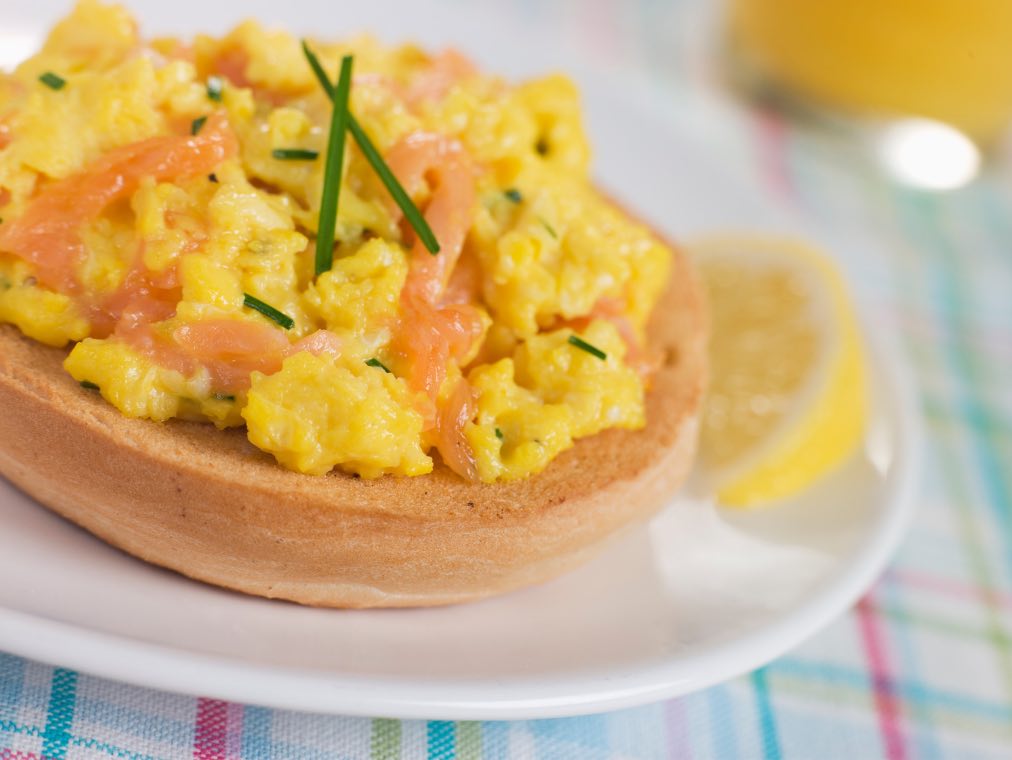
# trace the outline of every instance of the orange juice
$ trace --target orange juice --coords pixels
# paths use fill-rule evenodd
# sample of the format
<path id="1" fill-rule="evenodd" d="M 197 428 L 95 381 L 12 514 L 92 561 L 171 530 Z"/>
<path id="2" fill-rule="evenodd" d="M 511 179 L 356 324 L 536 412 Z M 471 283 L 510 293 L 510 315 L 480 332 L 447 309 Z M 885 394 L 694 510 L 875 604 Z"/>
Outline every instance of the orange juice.
<path id="1" fill-rule="evenodd" d="M 731 0 L 729 21 L 732 43 L 739 58 L 765 78 L 802 98 L 848 111 L 925 116 L 950 123 L 981 142 L 992 142 L 1012 120 L 1012 0 Z"/>

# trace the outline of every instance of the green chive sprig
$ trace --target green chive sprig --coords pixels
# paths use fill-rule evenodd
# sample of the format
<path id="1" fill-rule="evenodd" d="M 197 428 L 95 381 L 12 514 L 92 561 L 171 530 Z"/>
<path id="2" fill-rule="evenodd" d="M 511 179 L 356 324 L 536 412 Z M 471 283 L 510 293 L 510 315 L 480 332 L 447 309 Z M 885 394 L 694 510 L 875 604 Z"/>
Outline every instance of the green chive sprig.
<path id="1" fill-rule="evenodd" d="M 440 244 L 421 212 L 411 199 L 370 139 L 354 117 L 349 114 L 349 128 L 363 154 L 371 165 L 429 253 L 436 256 L 440 250 Z"/>
<path id="2" fill-rule="evenodd" d="M 297 161 L 313 161 L 317 159 L 319 155 L 318 151 L 308 149 L 290 148 L 280 148 L 272 150 L 272 157 L 278 160 Z"/>
<path id="3" fill-rule="evenodd" d="M 247 293 L 244 293 L 244 306 L 254 310 L 260 313 L 273 321 L 286 330 L 291 329 L 295 324 L 294 319 L 259 299 Z"/>
<path id="4" fill-rule="evenodd" d="M 601 360 L 607 360 L 607 354 L 591 344 L 585 341 L 575 334 L 569 336 L 568 343 L 592 355 Z"/>
<path id="5" fill-rule="evenodd" d="M 39 81 L 54 91 L 60 91 L 66 84 L 66 80 L 58 75 L 50 71 L 48 71 L 39 76 Z"/>
<path id="6" fill-rule="evenodd" d="M 87 380 L 80 381 L 80 385 L 83 389 L 97 391 L 100 390 L 99 385 Z"/>
<path id="7" fill-rule="evenodd" d="M 205 124 L 207 120 L 207 116 L 201 116 L 191 121 L 191 126 L 190 133 L 194 136 L 198 135 L 201 130 Z"/>
<path id="8" fill-rule="evenodd" d="M 316 277 L 331 269 L 333 261 L 333 250 L 343 168 L 346 137 L 349 113 L 348 108 L 348 99 L 350 90 L 353 61 L 352 56 L 344 56 L 342 59 L 337 88 L 331 98 L 333 104 L 324 175 L 316 244 L 315 271 Z M 324 80 L 330 85 L 324 74 Z"/>
<path id="9" fill-rule="evenodd" d="M 329 98 L 333 101 L 335 93 L 335 89 L 333 85 L 330 81 L 318 58 L 309 46 L 307 40 L 302 40 L 302 48 L 305 56 L 319 83 Z"/>
<path id="10" fill-rule="evenodd" d="M 435 256 L 440 250 L 439 243 L 423 215 L 414 203 L 361 126 L 349 111 L 347 115 L 347 126 L 366 159 L 378 176 L 428 251 Z M 336 90 L 329 80 L 318 58 L 304 40 L 302 45 L 305 56 L 324 91 L 336 106 Z"/>
<path id="11" fill-rule="evenodd" d="M 503 194 L 510 201 L 515 204 L 520 204 L 523 200 L 521 192 L 516 188 L 510 188 L 505 190 Z"/>
<path id="12" fill-rule="evenodd" d="M 500 441 L 504 439 L 504 435 L 500 428 L 496 426 L 495 431 L 496 438 L 500 440 Z"/>
<path id="13" fill-rule="evenodd" d="M 377 358 L 373 357 L 366 361 L 365 364 L 368 366 L 378 368 L 391 375 L 391 370 L 387 367 Z"/>

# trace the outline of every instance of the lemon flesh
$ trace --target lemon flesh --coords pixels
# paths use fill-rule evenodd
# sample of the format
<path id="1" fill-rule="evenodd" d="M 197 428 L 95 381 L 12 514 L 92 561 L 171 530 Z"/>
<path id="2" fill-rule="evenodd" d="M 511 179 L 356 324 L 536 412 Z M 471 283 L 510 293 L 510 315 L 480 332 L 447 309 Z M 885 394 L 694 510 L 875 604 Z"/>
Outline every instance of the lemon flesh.
<path id="1" fill-rule="evenodd" d="M 730 506 L 752 506 L 784 499 L 800 492 L 847 459 L 863 439 L 867 413 L 864 359 L 854 313 L 841 276 L 823 255 L 801 243 L 783 239 L 723 238 L 703 241 L 692 247 L 711 302 L 711 383 L 701 425 L 700 463 L 704 478 L 720 503 Z"/>

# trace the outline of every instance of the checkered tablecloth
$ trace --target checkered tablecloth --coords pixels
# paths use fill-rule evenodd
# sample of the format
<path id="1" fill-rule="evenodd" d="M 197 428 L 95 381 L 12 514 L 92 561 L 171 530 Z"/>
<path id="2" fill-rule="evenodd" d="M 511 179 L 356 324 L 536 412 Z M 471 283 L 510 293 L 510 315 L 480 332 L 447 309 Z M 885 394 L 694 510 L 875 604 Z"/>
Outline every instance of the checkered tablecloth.
<path id="1" fill-rule="evenodd" d="M 144 690 L 0 653 L 0 760 L 51 758 L 472 758 L 848 758 L 1012 758 L 1012 172 L 1007 161 L 967 188 L 942 194 L 915 191 L 892 182 L 859 146 L 743 108 L 712 133 L 766 185 L 769 194 L 848 245 L 838 252 L 865 313 L 896 333 L 914 379 L 927 434 L 918 516 L 909 537 L 883 578 L 851 611 L 804 645 L 757 672 L 688 697 L 604 715 L 524 722 L 448 723 L 316 716 Z M 694 1 L 517 3 L 514 12 L 533 22 L 565 27 L 568 43 L 592 48 L 600 59 L 641 72 L 664 104 L 695 89 L 715 87 L 716 76 L 698 54 Z"/>

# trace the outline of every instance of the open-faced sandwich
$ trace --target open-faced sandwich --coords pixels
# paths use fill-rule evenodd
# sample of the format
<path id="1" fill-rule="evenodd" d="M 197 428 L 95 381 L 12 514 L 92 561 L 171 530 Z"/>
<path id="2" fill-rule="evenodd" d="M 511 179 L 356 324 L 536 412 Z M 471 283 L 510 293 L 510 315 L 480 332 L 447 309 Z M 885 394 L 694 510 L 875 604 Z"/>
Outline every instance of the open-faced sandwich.
<path id="1" fill-rule="evenodd" d="M 705 317 L 697 282 L 683 255 L 596 191 L 588 176 L 589 153 L 575 87 L 559 75 L 515 85 L 482 73 L 460 54 L 381 45 L 368 37 L 334 44 L 297 38 L 246 22 L 222 38 L 143 40 L 125 9 L 85 0 L 52 31 L 42 50 L 0 81 L 0 473 L 53 510 L 133 555 L 204 581 L 258 595 L 328 606 L 436 605 L 477 598 L 541 581 L 583 562 L 623 526 L 652 514 L 675 492 L 692 463 L 705 376 Z"/>

